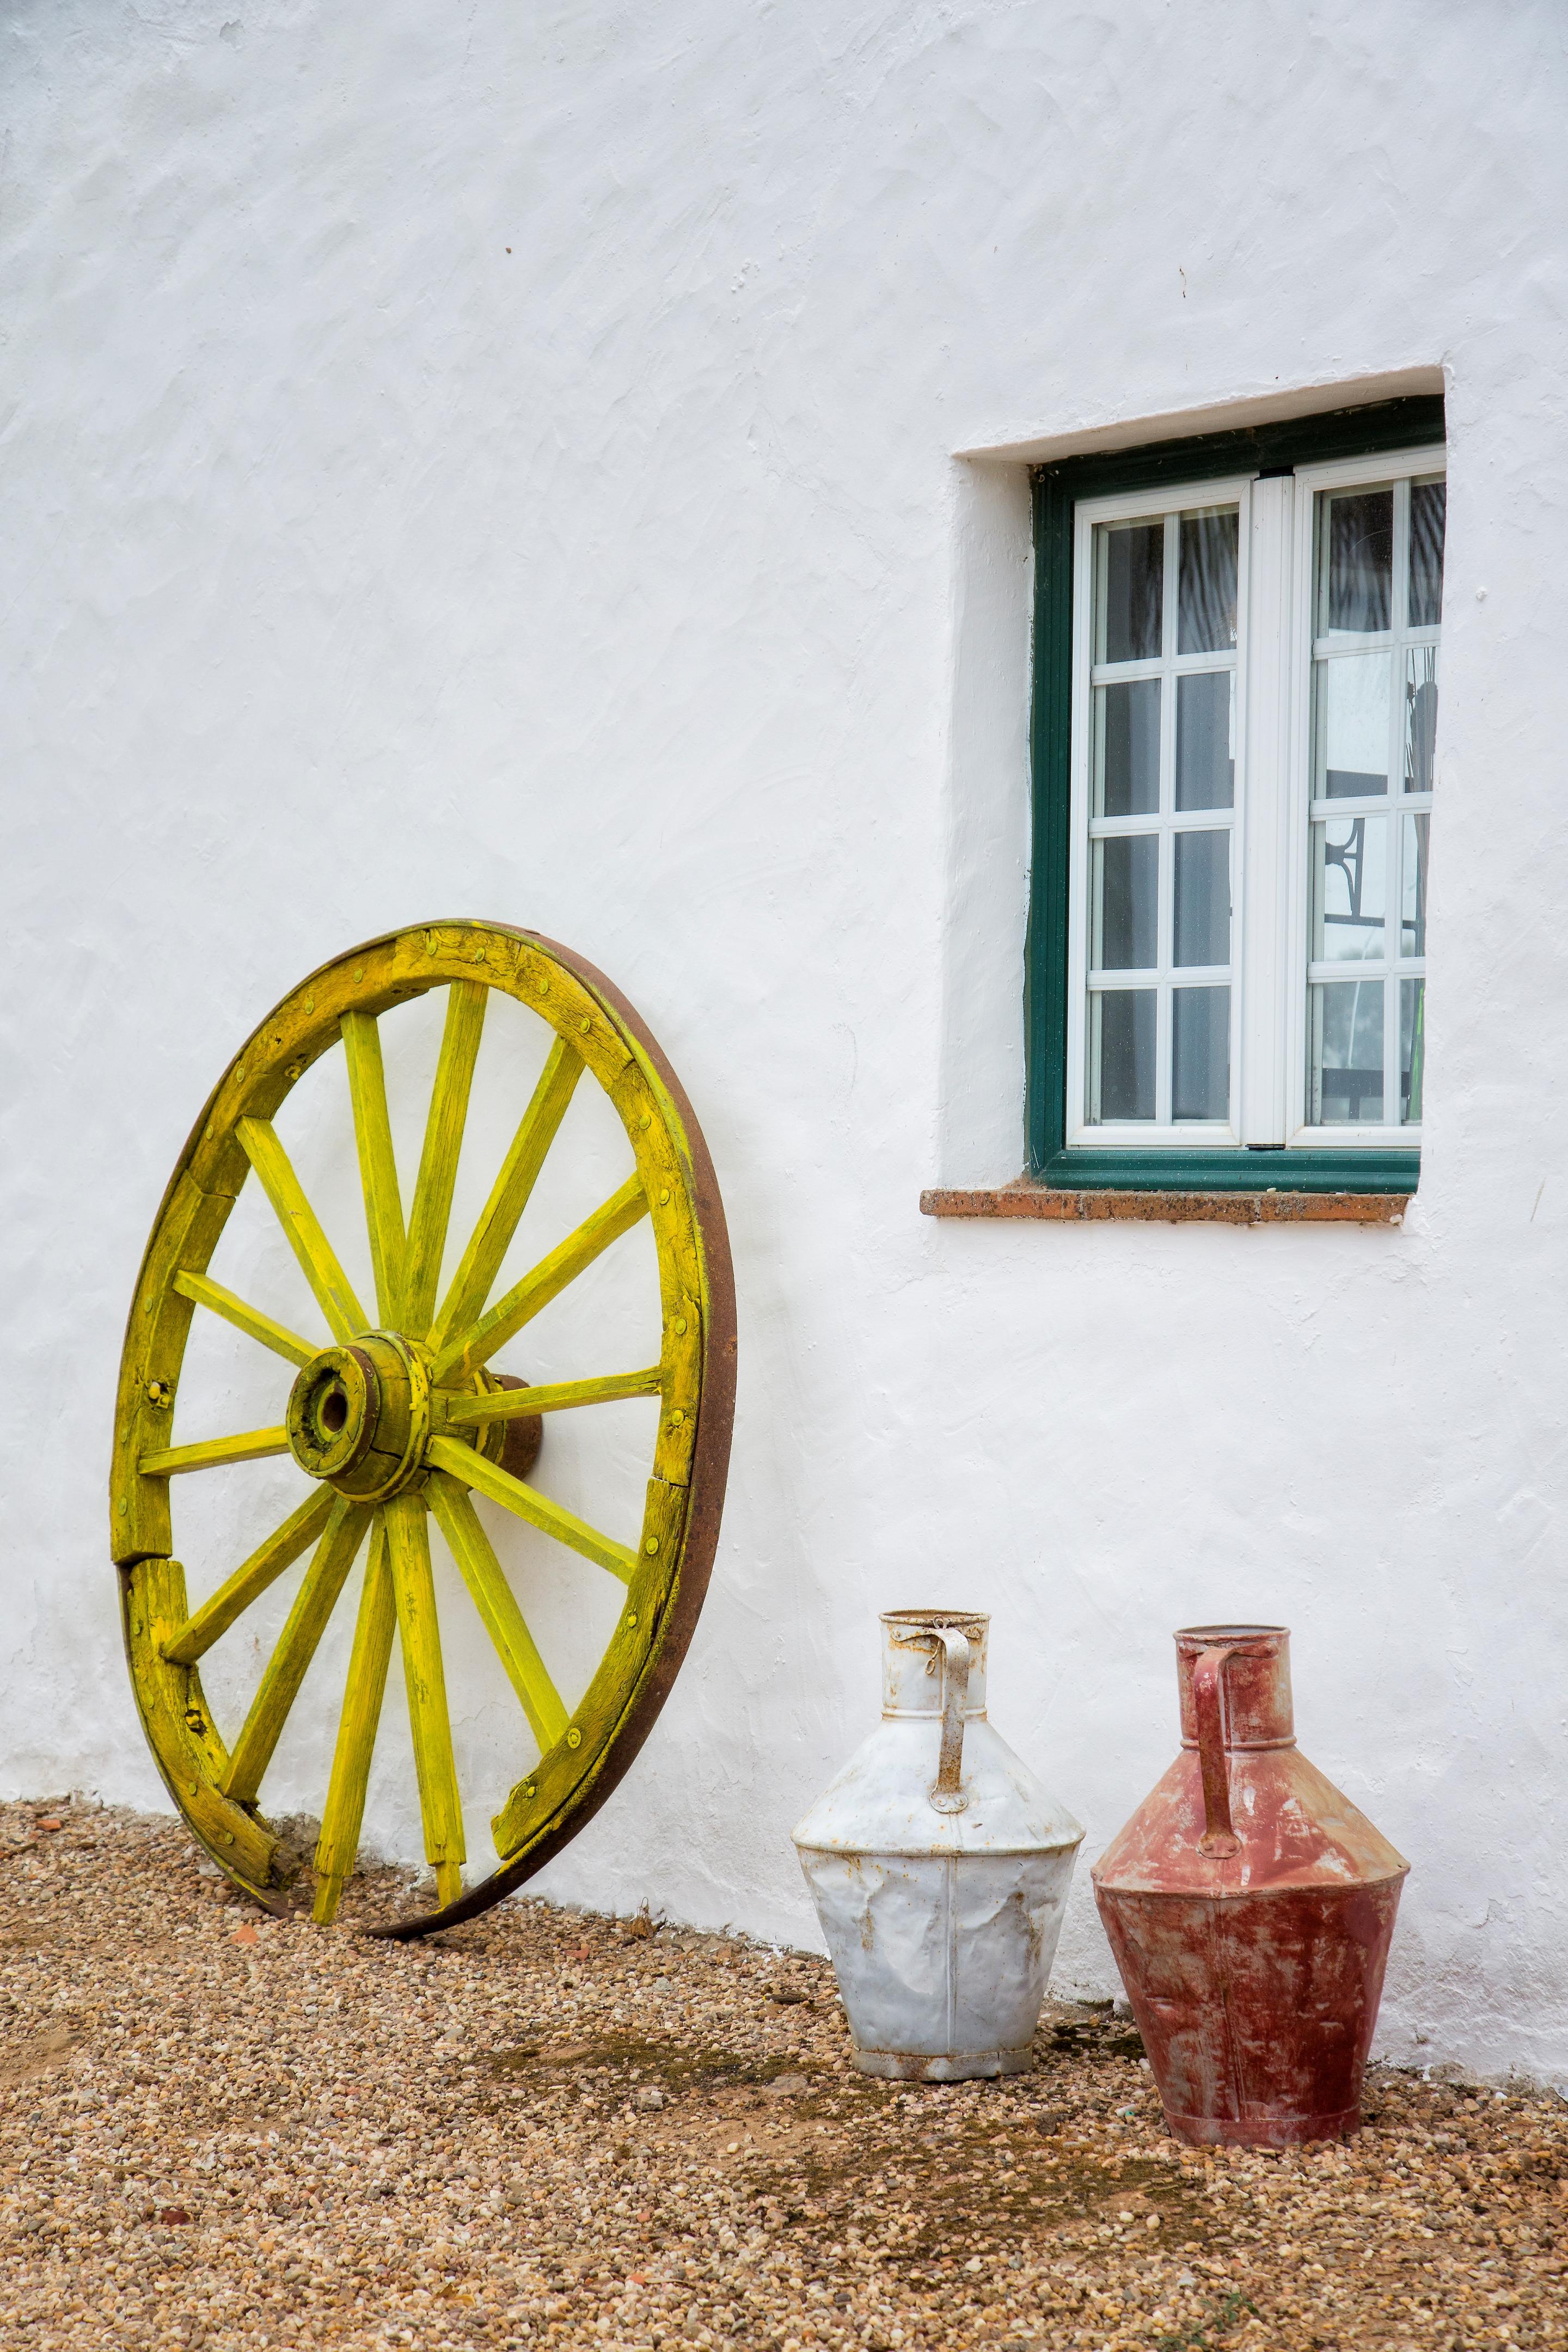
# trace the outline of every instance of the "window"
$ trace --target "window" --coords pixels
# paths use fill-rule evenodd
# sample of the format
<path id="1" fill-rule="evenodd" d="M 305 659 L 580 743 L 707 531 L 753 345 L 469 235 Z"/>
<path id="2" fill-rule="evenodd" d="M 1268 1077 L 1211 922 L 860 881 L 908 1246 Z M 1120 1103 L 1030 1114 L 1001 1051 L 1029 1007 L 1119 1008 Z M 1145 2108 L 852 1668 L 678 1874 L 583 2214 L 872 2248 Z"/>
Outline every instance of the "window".
<path id="1" fill-rule="evenodd" d="M 1069 460 L 1037 475 L 1036 834 L 1029 971 L 1030 1139 L 1033 1171 L 1052 1184 L 1409 1190 L 1415 1181 L 1423 1091 L 1426 904 L 1436 721 L 1445 503 L 1441 401 L 1419 399 L 1124 456 Z"/>

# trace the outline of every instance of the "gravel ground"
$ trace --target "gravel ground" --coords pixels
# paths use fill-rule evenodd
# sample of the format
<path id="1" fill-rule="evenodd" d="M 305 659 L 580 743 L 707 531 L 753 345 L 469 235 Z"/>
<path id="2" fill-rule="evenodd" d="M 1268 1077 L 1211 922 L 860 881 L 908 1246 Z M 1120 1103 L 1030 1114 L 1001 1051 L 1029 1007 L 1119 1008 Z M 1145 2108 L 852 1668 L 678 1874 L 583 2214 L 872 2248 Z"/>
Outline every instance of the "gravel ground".
<path id="1" fill-rule="evenodd" d="M 252 1912 L 199 1862 L 179 1825 L 55 1801 L 1 1809 L 0 2345 L 15 2347 L 335 2346 L 1033 2346 L 1231 2352 L 1231 2347 L 1525 2347 L 1567 2343 L 1568 2106 L 1554 2099 L 1380 2073 L 1370 2086 L 1370 2125 L 1354 2143 L 1281 2158 L 1185 2153 L 1169 2140 L 1134 2032 L 1105 2011 L 1053 2004 L 1033 2073 L 1005 2086 L 895 2087 L 855 2075 L 826 1965 L 750 1945 L 516 1902 L 435 1944 L 398 1947 Z"/>

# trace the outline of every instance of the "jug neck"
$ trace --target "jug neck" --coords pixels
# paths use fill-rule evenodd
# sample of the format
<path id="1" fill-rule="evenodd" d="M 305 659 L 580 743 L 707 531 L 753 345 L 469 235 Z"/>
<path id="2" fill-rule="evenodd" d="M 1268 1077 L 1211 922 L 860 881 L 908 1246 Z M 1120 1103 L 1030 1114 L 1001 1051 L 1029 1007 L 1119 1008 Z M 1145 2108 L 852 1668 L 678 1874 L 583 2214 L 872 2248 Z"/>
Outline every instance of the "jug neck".
<path id="1" fill-rule="evenodd" d="M 1193 1679 L 1199 1661 L 1209 1653 L 1220 1658 L 1218 1673 L 1225 1748 L 1229 1751 L 1287 1748 L 1295 1745 L 1288 1629 L 1275 1626 L 1219 1625 L 1185 1628 L 1175 1633 L 1183 1747 L 1198 1747 L 1198 1722 Z"/>
<path id="2" fill-rule="evenodd" d="M 985 1675 L 989 1618 L 984 1613 L 942 1610 L 905 1610 L 882 1612 L 882 1710 L 884 1717 L 939 1717 L 942 1712 L 944 1683 L 942 1643 L 936 1636 L 942 1630 L 963 1633 L 970 1646 L 970 1662 L 964 1717 L 971 1720 L 985 1715 Z"/>

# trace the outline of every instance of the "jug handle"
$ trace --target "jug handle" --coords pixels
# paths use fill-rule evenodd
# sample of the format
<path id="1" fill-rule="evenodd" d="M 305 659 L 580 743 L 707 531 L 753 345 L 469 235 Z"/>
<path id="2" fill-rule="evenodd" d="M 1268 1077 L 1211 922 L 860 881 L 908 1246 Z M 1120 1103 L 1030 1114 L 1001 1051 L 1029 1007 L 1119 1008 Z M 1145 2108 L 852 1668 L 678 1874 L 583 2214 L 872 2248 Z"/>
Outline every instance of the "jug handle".
<path id="1" fill-rule="evenodd" d="M 1224 1666 L 1233 1653 L 1229 1648 L 1213 1648 L 1202 1654 L 1194 1670 L 1193 1690 L 1205 1807 L 1205 1832 L 1199 1841 L 1199 1852 L 1211 1858 L 1230 1858 L 1241 1850 L 1232 1824 L 1224 1724 Z"/>
<path id="2" fill-rule="evenodd" d="M 933 1648 L 939 1648 L 943 1661 L 943 1700 L 938 1775 L 928 1794 L 931 1805 L 941 1812 L 957 1812 L 966 1809 L 969 1801 L 961 1789 L 964 1710 L 966 1706 L 972 1659 L 971 1643 L 963 1633 L 952 1628 L 936 1628 L 930 1636 Z"/>

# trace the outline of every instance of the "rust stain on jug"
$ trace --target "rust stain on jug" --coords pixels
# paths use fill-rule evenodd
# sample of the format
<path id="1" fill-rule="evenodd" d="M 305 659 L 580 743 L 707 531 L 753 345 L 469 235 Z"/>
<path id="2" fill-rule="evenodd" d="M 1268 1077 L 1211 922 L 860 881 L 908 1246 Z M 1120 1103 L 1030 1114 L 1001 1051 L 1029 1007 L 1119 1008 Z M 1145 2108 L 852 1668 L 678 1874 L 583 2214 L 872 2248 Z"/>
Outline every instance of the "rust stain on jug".
<path id="1" fill-rule="evenodd" d="M 1358 2127 L 1363 2082 L 1402 1884 L 1409 1864 L 1295 1747 L 1287 1629 L 1262 1625 L 1188 1628 L 1176 1634 L 1183 1752 L 1093 1868 L 1096 1898 L 1173 2132 L 1184 2141 L 1278 2147 L 1342 2136 Z"/>

